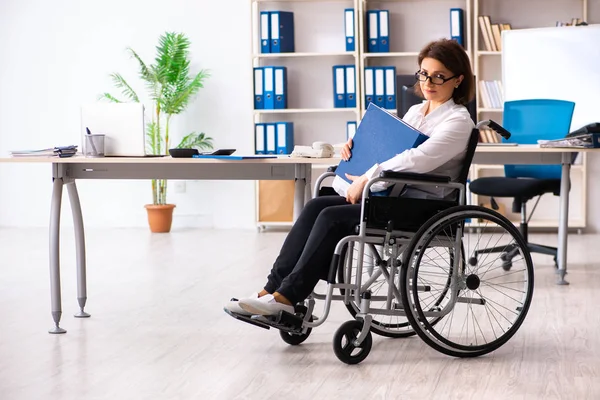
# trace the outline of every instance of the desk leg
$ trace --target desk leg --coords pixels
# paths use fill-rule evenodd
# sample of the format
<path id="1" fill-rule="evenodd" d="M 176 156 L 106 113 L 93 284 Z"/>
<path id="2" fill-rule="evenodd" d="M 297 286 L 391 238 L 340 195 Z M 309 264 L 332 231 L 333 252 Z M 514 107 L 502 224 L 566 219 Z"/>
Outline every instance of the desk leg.
<path id="1" fill-rule="evenodd" d="M 51 311 L 52 317 L 55 323 L 55 327 L 48 332 L 52 334 L 57 334 L 66 333 L 66 330 L 60 328 L 59 323 L 62 315 L 61 302 L 60 264 L 60 256 L 59 252 L 60 244 L 60 222 L 61 206 L 63 186 L 63 182 L 62 178 L 54 178 L 51 205 L 49 234 L 50 238 L 49 248 L 50 258 L 51 303 Z"/>
<path id="2" fill-rule="evenodd" d="M 294 222 L 297 220 L 304 206 L 305 202 L 306 175 L 306 164 L 295 164 L 295 182 L 294 201 L 293 218 Z"/>
<path id="3" fill-rule="evenodd" d="M 557 283 L 559 285 L 568 285 L 569 283 L 564 279 L 567 272 L 567 251 L 568 217 L 569 193 L 570 185 L 571 153 L 562 153 L 562 169 L 561 178 L 559 217 L 558 242 L 558 249 L 557 253 L 558 257 L 558 268 L 557 272 L 558 276 Z"/>
<path id="4" fill-rule="evenodd" d="M 74 180 L 66 184 L 69 196 L 72 212 L 75 234 L 76 255 L 77 275 L 77 299 L 79 304 L 80 310 L 77 314 L 73 315 L 77 318 L 87 318 L 91 316 L 83 310 L 87 299 L 86 276 L 86 265 L 85 240 L 83 220 L 80 202 L 75 182 Z"/>

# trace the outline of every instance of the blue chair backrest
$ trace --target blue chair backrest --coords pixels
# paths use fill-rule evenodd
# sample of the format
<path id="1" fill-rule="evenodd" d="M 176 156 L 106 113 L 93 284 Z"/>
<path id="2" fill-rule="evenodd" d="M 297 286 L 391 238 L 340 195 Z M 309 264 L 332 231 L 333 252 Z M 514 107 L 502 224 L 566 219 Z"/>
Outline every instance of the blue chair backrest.
<path id="1" fill-rule="evenodd" d="M 504 103 L 503 126 L 513 135 L 505 142 L 515 142 L 521 144 L 537 144 L 538 139 L 549 140 L 564 138 L 569 133 L 575 103 L 570 101 L 547 99 L 508 101 Z M 561 179 L 561 165 L 505 165 L 505 177 L 523 177 L 543 179 Z"/>

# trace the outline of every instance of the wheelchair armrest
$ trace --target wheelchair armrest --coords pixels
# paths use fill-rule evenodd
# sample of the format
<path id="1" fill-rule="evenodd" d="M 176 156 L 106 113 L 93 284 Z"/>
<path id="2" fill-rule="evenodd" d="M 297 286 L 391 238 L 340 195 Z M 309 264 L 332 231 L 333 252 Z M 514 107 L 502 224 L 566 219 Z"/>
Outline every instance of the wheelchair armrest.
<path id="1" fill-rule="evenodd" d="M 382 171 L 379 176 L 380 178 L 387 179 L 398 179 L 410 181 L 410 180 L 431 182 L 436 183 L 448 183 L 451 181 L 450 177 L 441 175 L 429 174 L 425 174 L 406 172 Z"/>

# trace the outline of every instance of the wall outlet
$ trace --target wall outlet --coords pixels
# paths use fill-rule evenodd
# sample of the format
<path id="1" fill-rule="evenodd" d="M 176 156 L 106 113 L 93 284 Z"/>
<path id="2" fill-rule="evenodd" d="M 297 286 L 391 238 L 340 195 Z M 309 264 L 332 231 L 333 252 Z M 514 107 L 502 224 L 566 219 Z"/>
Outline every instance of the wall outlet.
<path id="1" fill-rule="evenodd" d="M 186 191 L 186 181 L 178 180 L 176 181 L 174 181 L 174 192 L 177 193 L 185 193 Z"/>

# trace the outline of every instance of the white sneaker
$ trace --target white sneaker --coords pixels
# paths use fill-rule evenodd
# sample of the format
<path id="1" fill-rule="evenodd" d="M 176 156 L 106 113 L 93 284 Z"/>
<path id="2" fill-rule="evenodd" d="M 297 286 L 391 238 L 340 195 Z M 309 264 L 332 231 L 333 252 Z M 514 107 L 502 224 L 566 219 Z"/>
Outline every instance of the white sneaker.
<path id="1" fill-rule="evenodd" d="M 281 311 L 285 311 L 289 313 L 294 314 L 295 311 L 293 306 L 277 302 L 272 294 L 268 294 L 259 298 L 251 298 L 241 299 L 238 305 L 244 310 L 253 315 L 266 315 L 264 316 L 277 315 Z"/>
<path id="2" fill-rule="evenodd" d="M 243 315 L 248 315 L 246 316 L 253 315 L 249 312 L 248 312 L 240 307 L 239 302 L 239 301 L 249 299 L 258 299 L 258 294 L 256 291 L 246 298 L 238 300 L 239 299 L 231 299 L 224 307 L 227 311 L 238 314 Z"/>

